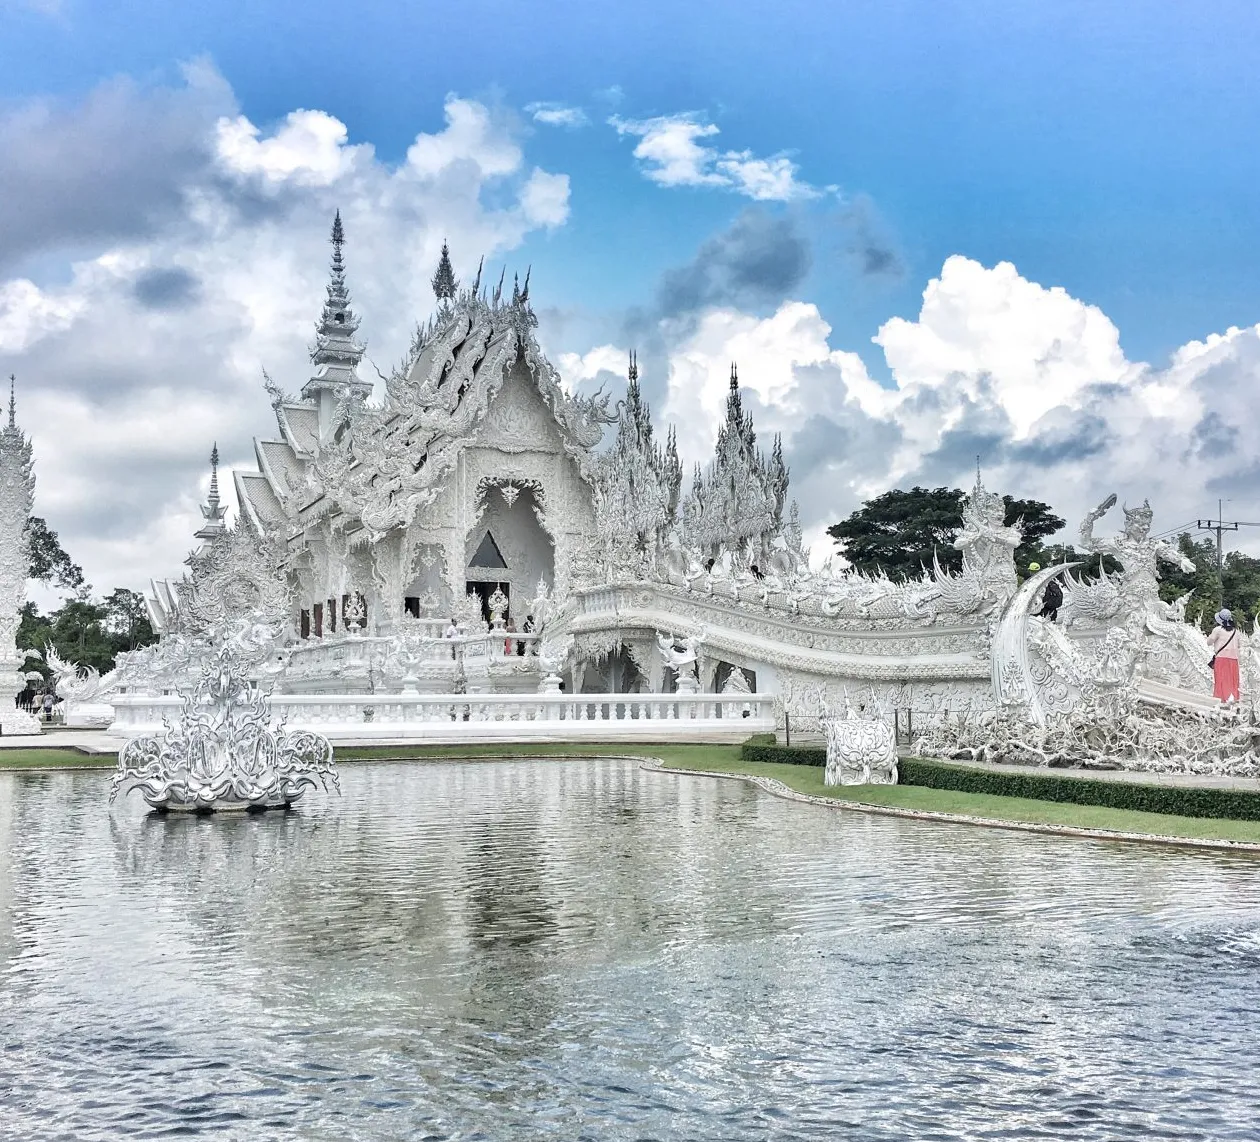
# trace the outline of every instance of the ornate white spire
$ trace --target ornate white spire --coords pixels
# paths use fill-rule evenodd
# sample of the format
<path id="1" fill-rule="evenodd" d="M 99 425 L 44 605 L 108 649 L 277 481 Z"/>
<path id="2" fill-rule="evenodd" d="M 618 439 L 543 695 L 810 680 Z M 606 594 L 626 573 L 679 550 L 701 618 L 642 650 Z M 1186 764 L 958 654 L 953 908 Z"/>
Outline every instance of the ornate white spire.
<path id="1" fill-rule="evenodd" d="M 458 289 L 458 281 L 455 276 L 447 243 L 444 239 L 438 265 L 431 282 L 434 293 L 439 303 L 448 302 L 456 296 Z M 478 276 L 478 282 L 480 277 L 480 266 Z"/>
<path id="2" fill-rule="evenodd" d="M 13 699 L 26 687 L 23 672 L 24 656 L 16 650 L 16 637 L 30 569 L 28 527 L 33 504 L 34 481 L 31 445 L 16 423 L 15 380 L 12 376 L 8 424 L 0 434 L 0 732 L 7 734 L 40 733 L 37 719 L 16 709 Z"/>
<path id="3" fill-rule="evenodd" d="M 324 390 L 336 395 L 343 392 L 365 398 L 370 395 L 372 385 L 357 378 L 356 369 L 365 352 L 365 346 L 354 338 L 361 321 L 351 307 L 343 251 L 345 237 L 339 211 L 335 215 L 331 235 L 333 250 L 325 302 L 316 330 L 316 342 L 311 351 L 311 360 L 317 369 L 302 390 L 302 397 L 311 399 Z"/>
<path id="4" fill-rule="evenodd" d="M 218 482 L 219 455 L 216 442 L 212 449 L 211 458 L 212 472 L 209 491 L 206 504 L 200 506 L 205 523 L 195 534 L 195 537 L 209 542 L 226 531 L 225 515 L 228 509 L 221 503 Z"/>

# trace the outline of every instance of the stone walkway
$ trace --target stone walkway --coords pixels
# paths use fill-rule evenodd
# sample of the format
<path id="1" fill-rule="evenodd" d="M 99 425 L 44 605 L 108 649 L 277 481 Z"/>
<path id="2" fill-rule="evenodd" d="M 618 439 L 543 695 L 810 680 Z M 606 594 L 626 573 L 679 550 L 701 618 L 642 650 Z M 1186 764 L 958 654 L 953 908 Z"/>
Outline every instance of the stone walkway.
<path id="1" fill-rule="evenodd" d="M 1057 767 L 1039 767 L 960 760 L 931 759 L 936 763 L 964 768 L 1041 777 L 1045 776 L 1181 787 L 1228 789 L 1260 792 L 1260 779 L 1235 776 L 1176 772 L 1156 772 L 1137 770 L 1109 770 Z"/>

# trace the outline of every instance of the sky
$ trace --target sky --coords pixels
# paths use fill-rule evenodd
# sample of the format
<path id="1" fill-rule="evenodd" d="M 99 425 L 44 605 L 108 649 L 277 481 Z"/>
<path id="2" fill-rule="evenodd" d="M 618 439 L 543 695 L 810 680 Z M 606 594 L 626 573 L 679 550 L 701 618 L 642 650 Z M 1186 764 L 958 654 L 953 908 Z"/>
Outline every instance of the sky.
<path id="1" fill-rule="evenodd" d="M 659 428 L 674 423 L 688 465 L 710 453 L 733 359 L 764 443 L 780 431 L 815 560 L 830 552 L 824 528 L 888 487 L 968 485 L 979 455 L 990 487 L 1044 500 L 1073 522 L 1113 490 L 1130 502 L 1150 497 L 1160 530 L 1208 516 L 1224 498 L 1226 519 L 1260 520 L 1260 210 L 1259 12 L 1253 3 L 1102 0 L 636 3 L 234 3 L 100 5 L 81 0 L 0 0 L 0 371 L 17 375 L 19 419 L 36 443 L 37 506 L 99 593 L 179 574 L 196 529 L 214 441 L 227 467 L 252 467 L 253 437 L 274 434 L 261 370 L 292 391 L 301 388 L 326 274 L 331 214 L 343 211 L 350 279 L 372 366 L 388 371 L 434 304 L 428 281 L 444 239 L 461 274 L 531 271 L 541 342 L 572 387 L 618 389 L 632 348 Z M 1260 528 L 1238 532 L 1243 545 L 1260 545 Z"/>

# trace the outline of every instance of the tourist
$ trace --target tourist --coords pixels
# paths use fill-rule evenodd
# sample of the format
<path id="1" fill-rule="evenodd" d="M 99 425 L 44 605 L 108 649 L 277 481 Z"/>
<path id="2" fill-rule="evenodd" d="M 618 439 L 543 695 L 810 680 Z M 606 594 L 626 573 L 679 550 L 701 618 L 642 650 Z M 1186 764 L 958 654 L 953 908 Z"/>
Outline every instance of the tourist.
<path id="1" fill-rule="evenodd" d="M 1238 701 L 1240 697 L 1239 652 L 1239 632 L 1229 609 L 1223 608 L 1214 615 L 1216 625 L 1208 636 L 1208 644 L 1214 655 L 1210 661 L 1214 676 L 1214 696 L 1223 702 Z"/>
<path id="2" fill-rule="evenodd" d="M 44 718 L 45 722 L 51 722 L 53 713 L 54 699 L 52 692 L 46 692 L 43 697 L 43 704 Z"/>
<path id="3" fill-rule="evenodd" d="M 1043 617 L 1052 622 L 1056 622 L 1059 609 L 1063 603 L 1062 590 L 1056 577 L 1047 582 L 1043 592 L 1041 608 L 1035 613 L 1035 617 Z M 1035 574 L 1041 570 L 1040 564 L 1036 562 L 1030 562 L 1028 569 L 1030 574 Z"/>
<path id="4" fill-rule="evenodd" d="M 513 634 L 517 632 L 517 628 L 513 619 L 509 616 L 505 629 L 509 634 Z M 508 637 L 505 641 L 504 655 L 511 655 L 513 651 L 513 642 L 516 641 Z"/>
<path id="5" fill-rule="evenodd" d="M 447 640 L 455 640 L 458 636 L 458 627 L 455 618 L 451 617 L 449 622 L 443 633 L 443 638 Z M 456 648 L 452 644 L 451 651 L 451 659 L 456 658 Z"/>
<path id="6" fill-rule="evenodd" d="M 535 634 L 536 626 L 533 614 L 527 615 L 522 628 L 523 633 L 528 634 Z M 531 641 L 529 651 L 532 655 L 537 653 L 537 643 Z M 525 646 L 524 642 L 520 642 L 518 653 L 524 653 Z"/>

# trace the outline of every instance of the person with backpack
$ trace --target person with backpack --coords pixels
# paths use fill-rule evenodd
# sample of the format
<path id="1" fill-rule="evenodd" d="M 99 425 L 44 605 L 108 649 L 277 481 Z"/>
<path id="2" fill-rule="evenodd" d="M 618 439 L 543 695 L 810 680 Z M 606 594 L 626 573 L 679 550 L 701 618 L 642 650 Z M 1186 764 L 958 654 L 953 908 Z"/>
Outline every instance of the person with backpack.
<path id="1" fill-rule="evenodd" d="M 1206 641 L 1214 654 L 1210 662 L 1214 676 L 1214 696 L 1223 702 L 1240 700 L 1239 649 L 1239 632 L 1229 609 L 1223 608 L 1215 614 L 1215 624 Z"/>

